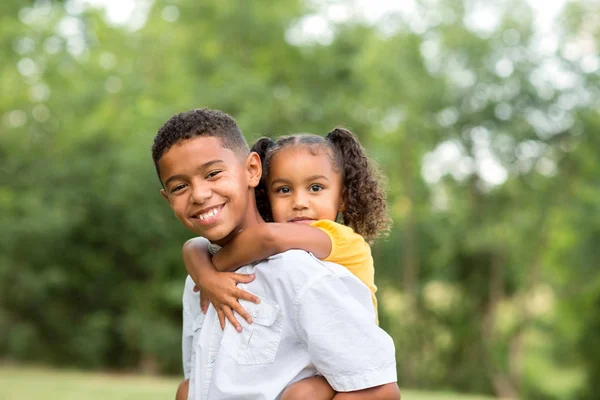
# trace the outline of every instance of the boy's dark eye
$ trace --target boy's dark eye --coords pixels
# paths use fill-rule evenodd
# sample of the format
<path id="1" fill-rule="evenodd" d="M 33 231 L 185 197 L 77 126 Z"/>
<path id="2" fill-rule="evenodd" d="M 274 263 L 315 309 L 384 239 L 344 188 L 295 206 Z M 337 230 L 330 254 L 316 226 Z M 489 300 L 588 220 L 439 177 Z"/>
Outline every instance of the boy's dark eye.
<path id="1" fill-rule="evenodd" d="M 316 184 L 314 184 L 309 187 L 309 191 L 314 192 L 318 192 L 324 189 L 322 185 Z"/>
<path id="2" fill-rule="evenodd" d="M 281 187 L 276 190 L 277 193 L 286 194 L 290 193 L 291 191 L 292 190 L 288 187 Z"/>
<path id="3" fill-rule="evenodd" d="M 221 170 L 214 170 L 216 171 L 212 171 L 206 175 L 206 179 L 214 178 L 222 172 Z"/>
<path id="4" fill-rule="evenodd" d="M 171 189 L 171 193 L 174 193 L 183 189 L 186 185 L 185 184 L 181 184 L 176 186 Z"/>

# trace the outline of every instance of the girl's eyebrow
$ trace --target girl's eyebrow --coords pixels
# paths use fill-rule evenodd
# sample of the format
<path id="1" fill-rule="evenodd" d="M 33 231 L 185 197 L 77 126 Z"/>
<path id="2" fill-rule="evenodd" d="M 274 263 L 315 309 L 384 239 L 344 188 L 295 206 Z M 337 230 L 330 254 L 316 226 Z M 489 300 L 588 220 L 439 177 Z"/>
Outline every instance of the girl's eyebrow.
<path id="1" fill-rule="evenodd" d="M 327 180 L 328 182 L 329 178 L 323 175 L 314 175 L 307 178 L 306 177 L 306 181 L 312 181 L 321 179 L 326 180 Z"/>
<path id="2" fill-rule="evenodd" d="M 271 186 L 273 186 L 277 184 L 286 184 L 290 183 L 290 181 L 286 179 L 282 178 L 278 178 L 278 179 L 273 180 L 270 185 Z"/>
<path id="3" fill-rule="evenodd" d="M 307 177 L 305 180 L 306 182 L 311 181 L 319 180 L 319 179 L 328 181 L 330 180 L 327 176 L 321 175 L 314 175 Z M 273 180 L 269 186 L 273 186 L 279 184 L 288 184 L 291 182 L 288 180 L 283 178 L 280 178 Z"/>

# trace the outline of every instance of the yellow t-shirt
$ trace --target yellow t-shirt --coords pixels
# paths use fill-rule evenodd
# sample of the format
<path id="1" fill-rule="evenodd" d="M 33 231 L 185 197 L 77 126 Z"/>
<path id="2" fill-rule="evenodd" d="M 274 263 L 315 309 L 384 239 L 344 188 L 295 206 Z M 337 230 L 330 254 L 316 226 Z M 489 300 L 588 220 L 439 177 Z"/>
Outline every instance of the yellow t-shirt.
<path id="1" fill-rule="evenodd" d="M 329 261 L 341 265 L 347 269 L 367 286 L 371 292 L 372 299 L 378 324 L 377 300 L 375 294 L 377 288 L 374 282 L 374 263 L 369 245 L 362 236 L 354 232 L 352 228 L 329 220 L 320 220 L 312 223 L 311 226 L 321 229 L 330 237 L 332 245 L 331 253 L 322 261 Z"/>

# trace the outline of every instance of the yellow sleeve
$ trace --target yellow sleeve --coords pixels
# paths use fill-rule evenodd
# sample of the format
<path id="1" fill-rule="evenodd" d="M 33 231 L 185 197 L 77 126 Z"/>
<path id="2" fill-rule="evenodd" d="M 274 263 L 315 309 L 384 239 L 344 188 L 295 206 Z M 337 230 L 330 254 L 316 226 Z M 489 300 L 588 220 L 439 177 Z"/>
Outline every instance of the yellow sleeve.
<path id="1" fill-rule="evenodd" d="M 367 286 L 371 292 L 372 296 L 372 300 L 377 314 L 377 301 L 375 294 L 377 288 L 374 282 L 374 264 L 370 247 L 363 237 L 355 232 L 350 227 L 328 220 L 320 220 L 310 224 L 312 226 L 320 229 L 328 235 L 331 241 L 332 248 L 328 257 L 322 260 L 338 264 L 346 268 Z"/>
<path id="2" fill-rule="evenodd" d="M 366 259 L 370 257 L 370 249 L 364 238 L 353 231 L 350 227 L 328 220 L 319 220 L 311 224 L 312 226 L 320 229 L 326 233 L 330 238 L 332 247 L 329 256 L 323 260 L 342 265 L 349 269 L 356 264 L 362 264 Z"/>

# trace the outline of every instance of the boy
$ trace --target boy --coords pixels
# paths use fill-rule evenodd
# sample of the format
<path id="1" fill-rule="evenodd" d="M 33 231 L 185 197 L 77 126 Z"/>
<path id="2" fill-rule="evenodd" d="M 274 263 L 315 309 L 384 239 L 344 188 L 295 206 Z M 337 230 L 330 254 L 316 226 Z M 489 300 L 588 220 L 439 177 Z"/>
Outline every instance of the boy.
<path id="1" fill-rule="evenodd" d="M 346 269 L 335 264 L 321 262 L 304 251 L 291 250 L 258 263 L 239 268 L 239 274 L 211 272 L 206 279 L 217 279 L 253 294 L 239 297 L 257 301 L 239 300 L 253 319 L 248 322 L 241 320 L 242 329 L 239 333 L 229 324 L 221 330 L 215 309 L 211 306 L 205 316 L 200 311 L 198 294 L 193 292 L 194 282 L 188 277 L 184 294 L 184 368 L 189 381 L 189 399 L 277 399 L 289 384 L 320 373 L 338 393 L 334 399 L 400 399 L 396 379 L 395 350 L 391 338 L 373 323 L 374 313 L 369 290 Z M 201 109 L 175 115 L 157 133 L 152 150 L 154 162 L 163 187 L 161 191 L 178 219 L 189 229 L 219 246 L 224 245 L 244 229 L 264 222 L 256 209 L 254 190 L 261 177 L 261 164 L 257 153 L 250 153 L 241 132 L 232 118 L 219 111 Z M 186 383 L 179 388 L 178 396 L 185 398 Z"/>

